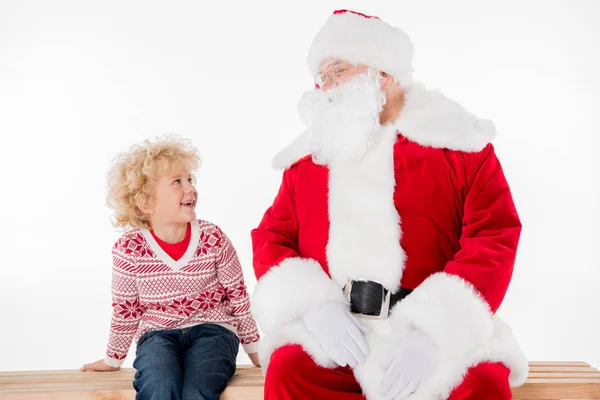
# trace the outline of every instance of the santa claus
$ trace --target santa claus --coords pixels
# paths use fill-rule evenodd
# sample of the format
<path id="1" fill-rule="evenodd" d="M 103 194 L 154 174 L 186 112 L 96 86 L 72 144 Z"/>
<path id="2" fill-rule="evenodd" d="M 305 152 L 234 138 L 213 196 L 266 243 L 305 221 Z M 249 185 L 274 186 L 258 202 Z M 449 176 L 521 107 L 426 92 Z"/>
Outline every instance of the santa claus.
<path id="1" fill-rule="evenodd" d="M 331 15 L 312 43 L 308 57 L 309 68 L 315 76 L 316 89 L 303 95 L 298 109 L 308 129 L 275 157 L 274 166 L 284 169 L 282 183 L 275 200 L 252 235 L 254 267 L 258 282 L 253 297 L 252 310 L 265 335 L 259 355 L 266 374 L 265 399 L 426 399 L 511 399 L 510 387 L 522 384 L 527 374 L 527 363 L 509 327 L 495 314 L 505 296 L 512 274 L 521 228 L 510 190 L 491 142 L 496 130 L 490 121 L 479 119 L 439 92 L 429 90 L 412 79 L 412 45 L 405 33 L 377 18 L 342 9 Z"/>

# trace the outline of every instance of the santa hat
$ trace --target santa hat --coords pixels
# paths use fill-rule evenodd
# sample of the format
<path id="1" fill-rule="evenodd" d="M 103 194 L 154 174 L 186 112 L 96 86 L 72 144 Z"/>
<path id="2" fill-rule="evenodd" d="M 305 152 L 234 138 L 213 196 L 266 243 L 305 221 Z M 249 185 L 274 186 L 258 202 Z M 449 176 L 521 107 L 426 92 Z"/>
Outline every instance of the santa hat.
<path id="1" fill-rule="evenodd" d="M 307 61 L 312 74 L 316 75 L 323 60 L 329 58 L 339 58 L 354 64 L 362 64 L 378 69 L 391 75 L 402 85 L 408 85 L 412 80 L 412 71 L 413 46 L 406 33 L 375 17 L 348 10 L 336 10 L 328 19 L 315 38 L 310 48 Z"/>

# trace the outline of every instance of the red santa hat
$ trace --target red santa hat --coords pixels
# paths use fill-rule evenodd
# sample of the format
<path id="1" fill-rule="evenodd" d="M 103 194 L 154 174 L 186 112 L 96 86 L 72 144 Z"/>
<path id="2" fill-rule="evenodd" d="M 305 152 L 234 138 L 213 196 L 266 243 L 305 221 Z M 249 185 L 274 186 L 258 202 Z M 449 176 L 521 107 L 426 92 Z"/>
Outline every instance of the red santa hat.
<path id="1" fill-rule="evenodd" d="M 348 10 L 336 10 L 328 19 L 314 39 L 309 51 L 307 60 L 311 74 L 316 75 L 323 60 L 331 57 L 343 59 L 353 64 L 363 64 L 383 71 L 391 75 L 402 85 L 408 85 L 412 80 L 412 69 L 413 46 L 407 34 L 376 17 Z"/>

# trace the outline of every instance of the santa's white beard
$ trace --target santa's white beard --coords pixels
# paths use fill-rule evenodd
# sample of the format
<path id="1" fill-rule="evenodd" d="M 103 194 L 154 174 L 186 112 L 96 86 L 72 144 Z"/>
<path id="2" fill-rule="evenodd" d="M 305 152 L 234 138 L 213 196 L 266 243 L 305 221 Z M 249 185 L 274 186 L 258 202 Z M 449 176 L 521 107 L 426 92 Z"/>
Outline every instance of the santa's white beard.
<path id="1" fill-rule="evenodd" d="M 337 162 L 360 160 L 371 146 L 380 127 L 379 115 L 386 101 L 385 95 L 380 87 L 380 78 L 370 71 L 356 76 L 346 83 L 327 91 L 313 90 L 304 94 L 299 103 L 300 114 L 308 129 L 310 148 L 314 161 L 319 164 L 333 165 Z"/>

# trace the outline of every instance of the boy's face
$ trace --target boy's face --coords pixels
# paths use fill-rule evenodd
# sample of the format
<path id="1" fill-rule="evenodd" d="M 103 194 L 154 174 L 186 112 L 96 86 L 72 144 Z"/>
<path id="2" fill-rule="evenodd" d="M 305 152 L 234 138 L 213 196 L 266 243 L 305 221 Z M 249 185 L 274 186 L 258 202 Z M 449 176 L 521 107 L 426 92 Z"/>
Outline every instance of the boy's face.
<path id="1" fill-rule="evenodd" d="M 184 224 L 192 221 L 196 219 L 196 214 L 195 209 L 197 198 L 197 192 L 194 185 L 194 180 L 192 174 L 186 169 L 179 167 L 174 167 L 170 172 L 160 178 L 156 185 L 155 190 L 154 206 L 151 213 L 151 223 L 156 224 Z"/>

